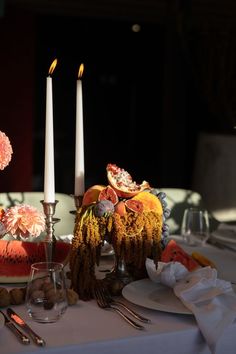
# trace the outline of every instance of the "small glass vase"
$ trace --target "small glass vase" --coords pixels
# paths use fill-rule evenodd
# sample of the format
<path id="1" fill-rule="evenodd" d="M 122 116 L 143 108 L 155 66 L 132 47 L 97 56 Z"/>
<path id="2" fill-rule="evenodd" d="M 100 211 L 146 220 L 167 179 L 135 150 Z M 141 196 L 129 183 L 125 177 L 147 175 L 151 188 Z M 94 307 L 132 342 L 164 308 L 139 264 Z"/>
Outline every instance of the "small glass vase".
<path id="1" fill-rule="evenodd" d="M 133 281 L 134 279 L 133 277 L 127 269 L 126 263 L 124 257 L 120 256 L 117 255 L 116 250 L 115 252 L 115 260 L 114 267 L 111 272 L 107 274 L 104 280 L 109 288 L 110 292 L 114 295 L 120 295 L 124 286 Z"/>

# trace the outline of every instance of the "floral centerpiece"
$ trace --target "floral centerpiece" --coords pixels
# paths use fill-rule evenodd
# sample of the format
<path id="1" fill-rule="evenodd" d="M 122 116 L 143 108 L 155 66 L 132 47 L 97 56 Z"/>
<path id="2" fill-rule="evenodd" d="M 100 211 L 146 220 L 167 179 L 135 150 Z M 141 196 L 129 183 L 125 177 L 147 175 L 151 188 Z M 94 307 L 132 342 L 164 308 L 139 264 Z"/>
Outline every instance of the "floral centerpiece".
<path id="1" fill-rule="evenodd" d="M 5 133 L 0 131 L 0 169 L 3 170 L 4 170 L 7 165 L 8 167 L 8 165 L 11 160 L 13 152 L 11 144 L 9 138 L 7 137 Z"/>
<path id="2" fill-rule="evenodd" d="M 147 257 L 151 257 L 156 265 L 160 259 L 168 233 L 168 228 L 164 221 L 169 215 L 169 211 L 164 200 L 164 194 L 151 187 L 145 180 L 140 185 L 133 181 L 129 173 L 113 164 L 108 164 L 107 169 L 108 185 L 95 185 L 90 187 L 84 194 L 81 207 L 77 211 L 72 248 L 70 259 L 71 283 L 72 288 L 77 291 L 81 299 L 88 300 L 94 296 L 92 290 L 95 279 L 95 264 L 99 265 L 100 254 L 104 239 L 114 246 L 117 263 L 121 260 L 127 265 L 131 271 L 134 278 L 138 277 L 138 273 L 141 274 L 145 267 L 145 261 Z"/>
<path id="3" fill-rule="evenodd" d="M 6 210 L 2 209 L 0 215 L 0 221 L 1 225 L 0 230 L 0 237 L 7 235 L 12 236 L 13 239 L 21 240 L 25 241 L 26 240 L 31 240 L 36 237 L 40 236 L 45 230 L 45 218 L 42 212 L 38 211 L 35 207 L 25 204 L 17 205 L 6 209 Z"/>
<path id="4" fill-rule="evenodd" d="M 0 239 L 6 235 L 12 236 L 15 239 L 20 239 L 22 240 L 31 239 L 31 237 L 36 237 L 40 236 L 45 229 L 45 216 L 34 207 L 26 204 L 16 205 L 6 209 L 0 208 Z M 13 151 L 10 140 L 5 133 L 0 131 L 0 169 L 2 170 L 9 165 L 12 157 Z"/>
<path id="5" fill-rule="evenodd" d="M 49 259 L 48 244 L 46 237 L 46 219 L 43 213 L 33 206 L 21 203 L 5 208 L 0 206 L 0 283 L 20 283 L 28 281 L 30 270 L 32 263 L 46 261 Z M 0 131 L 0 169 L 2 170 L 10 163 L 13 152 L 11 144 L 6 134 Z M 71 244 L 58 240 L 53 246 L 53 260 L 65 264 L 68 262 L 68 258 L 71 247 Z M 0 305 L 1 308 L 1 300 Z"/>
<path id="6" fill-rule="evenodd" d="M 11 282 L 25 281 L 29 275 L 30 265 L 35 261 L 45 260 L 45 254 L 44 245 L 39 242 L 30 242 L 40 239 L 39 236 L 42 235 L 45 230 L 45 220 L 44 215 L 33 206 L 25 204 L 19 204 L 8 208 L 0 207 L 0 283 Z M 9 139 L 6 134 L 0 131 L 0 169 L 3 170 L 8 166 L 12 158 L 13 150 Z"/>

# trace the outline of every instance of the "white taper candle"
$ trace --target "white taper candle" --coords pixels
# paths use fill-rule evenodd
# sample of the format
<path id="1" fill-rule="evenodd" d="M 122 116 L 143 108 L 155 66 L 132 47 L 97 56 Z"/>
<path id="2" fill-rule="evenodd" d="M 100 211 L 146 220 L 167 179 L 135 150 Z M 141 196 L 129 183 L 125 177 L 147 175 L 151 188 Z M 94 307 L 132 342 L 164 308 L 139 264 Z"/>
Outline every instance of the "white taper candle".
<path id="1" fill-rule="evenodd" d="M 84 161 L 84 145 L 83 122 L 83 104 L 82 81 L 81 79 L 85 65 L 81 64 L 79 70 L 78 78 L 77 82 L 76 99 L 76 125 L 75 148 L 75 175 L 74 196 L 83 196 L 85 189 L 85 183 L 84 178 L 85 180 Z"/>
<path id="2" fill-rule="evenodd" d="M 53 99 L 52 80 L 51 75 L 57 63 L 57 59 L 55 59 L 51 65 L 49 71 L 49 75 L 46 79 L 46 113 L 45 136 L 45 150 L 44 173 L 44 202 L 48 202 L 55 203 L 55 184 L 54 161 L 54 142 L 53 119 Z"/>

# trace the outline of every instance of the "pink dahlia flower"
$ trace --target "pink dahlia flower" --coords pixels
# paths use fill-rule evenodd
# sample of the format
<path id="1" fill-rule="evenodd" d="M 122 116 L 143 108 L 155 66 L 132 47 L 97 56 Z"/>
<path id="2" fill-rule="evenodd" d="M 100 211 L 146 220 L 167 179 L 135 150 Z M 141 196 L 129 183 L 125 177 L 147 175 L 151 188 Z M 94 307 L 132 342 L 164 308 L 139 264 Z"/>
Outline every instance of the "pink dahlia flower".
<path id="1" fill-rule="evenodd" d="M 45 229 L 45 218 L 43 213 L 39 212 L 36 208 L 29 205 L 23 204 L 21 205 L 17 205 L 6 210 L 4 215 L 2 218 L 2 222 L 5 228 L 6 232 L 16 238 L 19 237 L 26 239 L 32 236 L 38 237 Z"/>
<path id="2" fill-rule="evenodd" d="M 12 154 L 13 152 L 11 144 L 9 139 L 6 135 L 6 134 L 0 131 L 0 170 L 2 170 L 8 165 L 11 160 Z"/>

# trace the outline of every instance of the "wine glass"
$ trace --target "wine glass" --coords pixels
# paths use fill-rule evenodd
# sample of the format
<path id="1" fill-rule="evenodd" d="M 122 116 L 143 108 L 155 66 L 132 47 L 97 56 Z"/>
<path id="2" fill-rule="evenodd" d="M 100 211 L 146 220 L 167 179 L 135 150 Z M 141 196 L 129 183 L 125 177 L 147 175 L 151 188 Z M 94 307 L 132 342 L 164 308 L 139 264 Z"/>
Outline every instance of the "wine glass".
<path id="1" fill-rule="evenodd" d="M 30 278 L 27 285 L 26 298 L 26 305 L 29 316 L 37 322 L 48 323 L 57 321 L 66 310 L 68 306 L 64 271 L 62 263 L 52 262 L 39 262 L 31 265 Z"/>
<path id="2" fill-rule="evenodd" d="M 210 235 L 209 230 L 209 219 L 208 212 L 205 210 L 194 207 L 190 207 L 192 208 L 187 208 L 184 212 L 181 230 L 181 233 L 183 237 L 184 242 L 191 246 L 204 246 L 206 243 Z"/>

